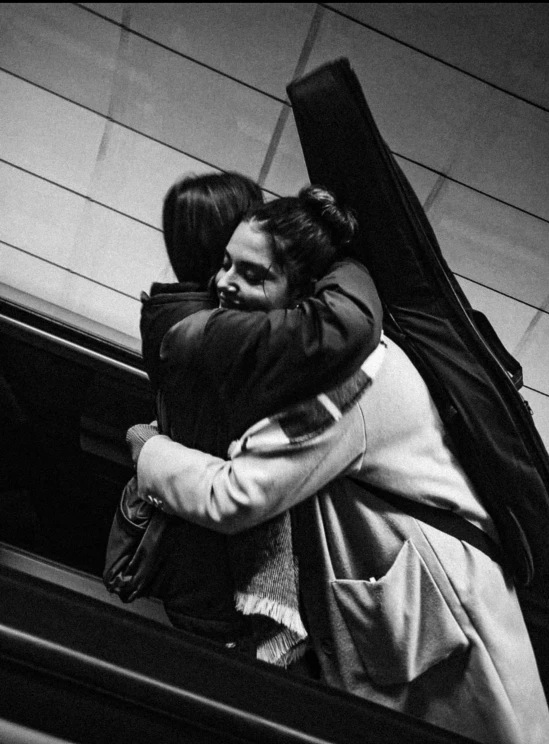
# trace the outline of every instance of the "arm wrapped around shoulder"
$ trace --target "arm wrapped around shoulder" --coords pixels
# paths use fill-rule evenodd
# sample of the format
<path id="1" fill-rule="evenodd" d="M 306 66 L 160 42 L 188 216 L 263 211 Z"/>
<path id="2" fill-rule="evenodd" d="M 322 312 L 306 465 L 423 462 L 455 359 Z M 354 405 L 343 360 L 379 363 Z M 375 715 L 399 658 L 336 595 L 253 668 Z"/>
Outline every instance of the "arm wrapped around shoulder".
<path id="1" fill-rule="evenodd" d="M 317 281 L 313 295 L 301 301 L 295 308 L 249 312 L 219 309 L 211 314 L 200 338 L 202 370 L 210 379 L 227 405 L 235 424 L 233 433 L 235 438 L 256 421 L 281 409 L 341 383 L 357 370 L 378 345 L 381 337 L 383 316 L 381 302 L 372 279 L 365 267 L 349 258 L 333 264 L 325 275 Z"/>
<path id="2" fill-rule="evenodd" d="M 159 501 L 164 511 L 221 533 L 234 534 L 271 519 L 316 493 L 336 477 L 356 472 L 360 469 L 365 449 L 364 423 L 359 407 L 355 405 L 329 427 L 314 436 L 296 439 L 277 436 L 274 442 L 269 421 L 261 422 L 232 451 L 231 459 L 227 460 L 183 446 L 162 435 L 150 439 L 143 447 L 137 466 L 139 497 L 150 502 Z"/>

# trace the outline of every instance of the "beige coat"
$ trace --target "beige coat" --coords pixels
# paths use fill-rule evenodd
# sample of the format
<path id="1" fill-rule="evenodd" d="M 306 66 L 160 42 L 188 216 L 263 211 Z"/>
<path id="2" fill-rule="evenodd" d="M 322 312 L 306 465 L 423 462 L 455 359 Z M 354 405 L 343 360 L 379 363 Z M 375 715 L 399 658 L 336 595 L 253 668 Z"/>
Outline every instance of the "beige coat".
<path id="1" fill-rule="evenodd" d="M 480 551 L 381 502 L 368 491 L 368 483 L 458 513 L 494 537 L 494 527 L 448 447 L 442 425 L 426 387 L 407 357 L 389 340 L 384 360 L 373 382 L 355 406 L 330 427 L 314 437 L 282 444 L 268 419 L 251 428 L 233 448 L 228 462 L 178 445 L 163 437 L 154 437 L 145 444 L 137 467 L 141 494 L 162 499 L 165 509 L 222 532 L 235 533 L 295 506 L 297 542 L 304 605 L 311 634 L 327 683 L 488 744 L 545 744 L 549 739 L 549 712 L 515 591 L 500 566 Z M 343 474 L 354 478 L 330 482 Z"/>

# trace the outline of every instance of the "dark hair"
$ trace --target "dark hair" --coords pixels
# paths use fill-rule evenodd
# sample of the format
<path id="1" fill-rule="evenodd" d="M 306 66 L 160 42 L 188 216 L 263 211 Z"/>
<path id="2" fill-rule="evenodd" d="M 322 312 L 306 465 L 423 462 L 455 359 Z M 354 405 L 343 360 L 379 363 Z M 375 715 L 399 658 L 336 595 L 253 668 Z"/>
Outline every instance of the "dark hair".
<path id="1" fill-rule="evenodd" d="M 282 197 L 252 210 L 246 215 L 246 219 L 257 221 L 262 232 L 271 236 L 274 259 L 278 266 L 284 270 L 290 285 L 294 289 L 306 291 L 311 281 L 325 273 L 342 249 L 352 238 L 357 228 L 357 221 L 350 210 L 338 205 L 334 195 L 322 187 L 310 185 L 301 189 L 296 197 Z"/>
<path id="2" fill-rule="evenodd" d="M 205 287 L 210 279 L 219 269 L 222 264 L 225 248 L 232 234 L 247 212 L 263 204 L 263 195 L 258 185 L 248 177 L 234 172 L 197 175 L 189 175 L 176 182 L 168 191 L 164 199 L 162 216 L 164 240 L 171 265 L 178 280 L 196 282 Z"/>

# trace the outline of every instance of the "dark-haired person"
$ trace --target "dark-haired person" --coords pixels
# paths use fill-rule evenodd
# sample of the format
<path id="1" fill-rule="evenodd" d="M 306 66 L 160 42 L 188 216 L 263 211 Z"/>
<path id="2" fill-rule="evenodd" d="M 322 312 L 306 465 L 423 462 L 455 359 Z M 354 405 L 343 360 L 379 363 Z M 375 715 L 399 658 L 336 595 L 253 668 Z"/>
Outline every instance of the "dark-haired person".
<path id="1" fill-rule="evenodd" d="M 154 436 L 144 444 L 137 465 L 139 491 L 144 501 L 154 499 L 161 509 L 229 536 L 241 533 L 294 508 L 301 592 L 308 627 L 325 682 L 488 744 L 542 744 L 549 739 L 549 715 L 534 656 L 513 585 L 497 557 L 497 536 L 493 524 L 454 455 L 438 413 L 421 376 L 399 346 L 384 338 L 359 373 L 350 378 L 356 394 L 350 407 L 341 404 L 342 385 L 255 423 L 230 447 L 228 460 L 182 446 L 163 436 Z M 303 199 L 314 199 L 314 189 L 295 200 L 280 200 L 252 211 L 231 237 L 216 282 L 223 306 L 242 310 L 297 307 L 290 276 L 294 266 L 286 262 Z M 211 370 L 212 360 L 202 353 L 205 330 L 185 320 L 188 349 L 205 375 L 219 375 L 219 384 L 231 376 L 231 367 Z M 457 515 L 485 538 L 482 544 L 458 538 L 444 527 L 444 515 Z M 414 515 L 413 504 L 431 507 L 442 516 L 439 528 Z M 292 310 L 272 309 L 266 314 L 287 313 Z M 397 503 L 383 497 L 397 494 Z M 262 349 L 248 347 L 251 356 Z"/>
<path id="2" fill-rule="evenodd" d="M 179 283 L 168 285 L 155 284 L 143 299 L 141 325 L 145 366 L 155 390 L 160 431 L 185 444 L 224 457 L 231 441 L 258 419 L 344 379 L 377 347 L 381 331 L 381 306 L 367 270 L 352 261 L 337 261 L 339 251 L 353 230 L 353 219 L 335 206 L 333 198 L 325 192 L 304 195 L 299 204 L 300 226 L 291 225 L 292 239 L 284 249 L 284 261 L 277 251 L 234 256 L 234 265 L 225 248 L 245 213 L 261 208 L 261 191 L 250 179 L 235 173 L 210 174 L 185 178 L 173 185 L 164 200 L 163 221 L 165 243 Z M 228 542 L 226 537 L 183 520 L 173 520 L 163 536 L 161 561 L 150 593 L 162 599 L 169 618 L 175 626 L 230 646 L 248 643 L 249 628 L 235 608 L 234 552 L 247 555 L 251 550 L 240 537 Z M 254 298 L 247 313 L 241 313 L 229 287 L 220 291 L 220 300 L 209 280 L 224 263 L 229 274 L 236 265 Z M 274 299 L 282 280 L 284 291 L 278 301 Z M 290 272 L 281 271 L 281 266 L 291 266 Z"/>

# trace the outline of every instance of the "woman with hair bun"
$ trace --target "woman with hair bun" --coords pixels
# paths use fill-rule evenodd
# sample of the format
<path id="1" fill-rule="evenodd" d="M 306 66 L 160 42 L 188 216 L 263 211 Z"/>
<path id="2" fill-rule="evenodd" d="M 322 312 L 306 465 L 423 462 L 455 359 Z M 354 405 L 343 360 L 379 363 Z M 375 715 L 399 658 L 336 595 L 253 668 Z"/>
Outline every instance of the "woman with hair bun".
<path id="1" fill-rule="evenodd" d="M 331 193 L 319 187 L 308 186 L 301 190 L 297 197 L 283 197 L 249 211 L 233 235 L 230 249 L 226 250 L 222 270 L 217 274 L 216 285 L 222 307 L 231 306 L 231 301 L 238 303 L 238 281 L 231 281 L 232 253 L 246 243 L 254 243 L 256 251 L 261 252 L 281 280 L 276 287 L 278 294 L 273 297 L 269 283 L 264 281 L 256 285 L 257 291 L 250 290 L 252 285 L 248 283 L 244 305 L 241 309 L 271 309 L 285 307 L 312 294 L 317 278 L 322 277 L 337 258 L 341 258 L 346 244 L 351 240 L 356 229 L 356 219 L 347 211 L 339 207 Z M 270 278 L 267 272 L 264 278 Z"/>
<path id="2" fill-rule="evenodd" d="M 292 509 L 295 546 L 298 554 L 301 601 L 311 642 L 324 682 L 487 744 L 544 743 L 547 739 L 549 713 L 520 607 L 505 570 L 495 526 L 458 460 L 424 380 L 405 353 L 391 340 L 384 337 L 359 370 L 337 386 L 254 423 L 232 443 L 226 460 L 174 443 L 166 436 L 154 436 L 144 444 L 137 463 L 140 497 L 167 512 L 227 535 L 239 535 Z M 307 287 L 324 271 L 351 233 L 353 220 L 322 189 L 307 188 L 294 199 L 282 199 L 251 210 L 232 236 L 216 279 L 221 308 L 265 311 L 267 317 L 282 317 L 300 306 L 307 317 Z M 252 343 L 241 350 L 250 360 L 262 354 L 262 344 Z M 331 332 L 320 313 L 315 338 L 323 338 Z M 220 364 L 218 383 L 232 377 L 230 364 Z M 266 372 L 264 391 L 267 397 L 277 388 Z M 296 360 L 291 378 L 302 382 L 300 363 Z M 204 333 L 188 331 L 202 347 Z M 211 361 L 202 356 L 200 363 L 212 374 Z M 232 341 L 220 339 L 228 352 Z"/>
<path id="3" fill-rule="evenodd" d="M 298 295 L 307 296 L 310 292 L 313 278 L 322 276 L 337 256 L 341 258 L 345 247 L 351 240 L 357 228 L 356 220 L 350 212 L 337 204 L 334 196 L 329 192 L 317 186 L 309 186 L 302 189 L 296 197 L 284 197 L 257 208 L 248 214 L 258 226 L 260 231 L 271 235 L 273 239 L 272 247 L 274 262 L 284 269 L 289 283 Z"/>

